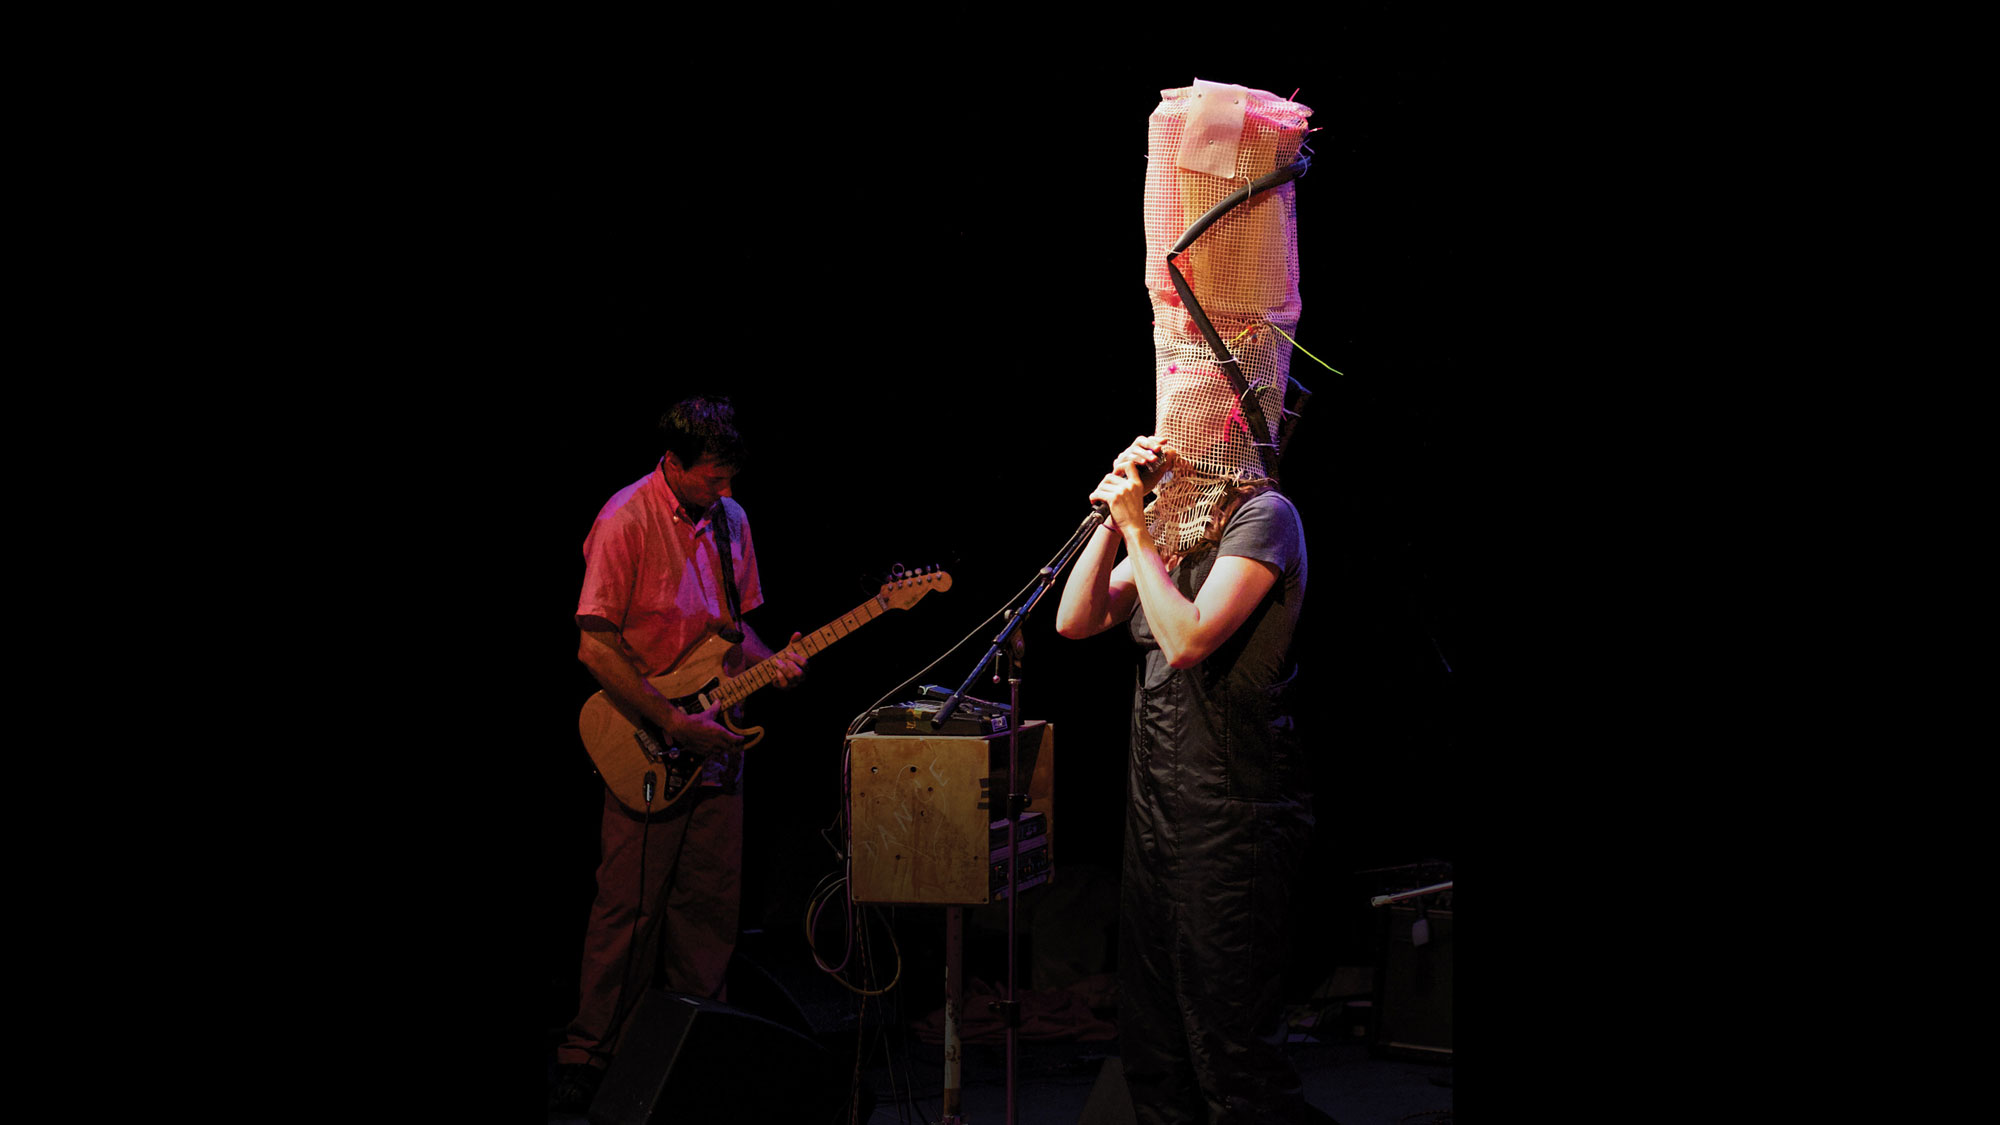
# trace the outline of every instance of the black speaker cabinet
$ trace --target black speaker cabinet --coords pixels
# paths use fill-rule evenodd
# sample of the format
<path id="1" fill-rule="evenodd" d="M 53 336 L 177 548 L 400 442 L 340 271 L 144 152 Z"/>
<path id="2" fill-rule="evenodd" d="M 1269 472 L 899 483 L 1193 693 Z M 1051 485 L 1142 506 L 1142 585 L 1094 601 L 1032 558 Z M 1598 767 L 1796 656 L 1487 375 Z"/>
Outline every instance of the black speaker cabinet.
<path id="1" fill-rule="evenodd" d="M 844 1120 L 849 1088 L 827 1051 L 794 1031 L 711 1000 L 655 989 L 641 997 L 587 1115 L 592 1125 L 652 1125 L 657 1122 L 760 1123 L 786 1121 L 828 1125 Z"/>
<path id="2" fill-rule="evenodd" d="M 1427 941 L 1417 944 L 1419 911 L 1413 906 L 1390 906 L 1386 944 L 1378 985 L 1377 1022 L 1374 1043 L 1379 1048 L 1402 1056 L 1449 1061 L 1452 1056 L 1452 912 L 1448 909 L 1426 909 L 1421 916 L 1427 925 Z"/>

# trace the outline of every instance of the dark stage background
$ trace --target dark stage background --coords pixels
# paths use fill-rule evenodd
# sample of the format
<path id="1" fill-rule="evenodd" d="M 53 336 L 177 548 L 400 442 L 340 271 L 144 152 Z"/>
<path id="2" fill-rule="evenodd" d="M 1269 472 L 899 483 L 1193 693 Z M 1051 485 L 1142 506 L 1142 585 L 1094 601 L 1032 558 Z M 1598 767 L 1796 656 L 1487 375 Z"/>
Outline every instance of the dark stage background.
<path id="1" fill-rule="evenodd" d="M 822 835 L 839 812 L 841 736 L 853 716 L 945 656 L 923 679 L 956 687 L 1000 626 L 987 621 L 1045 564 L 1086 515 L 1086 495 L 1124 442 L 1152 428 L 1152 360 L 1141 219 L 1147 116 L 1162 89 L 1204 78 L 1290 94 L 1313 109 L 1312 170 L 1296 187 L 1303 302 L 1298 341 L 1344 376 L 1295 353 L 1291 373 L 1314 392 L 1284 470 L 1308 531 L 1312 581 L 1298 642 L 1311 702 L 1300 720 L 1317 757 L 1319 829 L 1299 923 L 1298 981 L 1376 955 L 1366 868 L 1456 857 L 1461 743 L 1457 694 L 1466 502 L 1459 402 L 1465 382 L 1461 98 L 1422 41 L 1387 42 L 1332 20 L 1313 40 L 1276 53 L 1193 45 L 1141 62 L 1042 58 L 1031 67 L 951 60 L 759 82 L 750 74 L 708 87 L 683 124 L 674 121 L 672 82 L 569 64 L 541 95 L 521 95 L 498 170 L 509 205 L 530 212 L 488 251 L 502 296 L 478 323 L 515 389 L 490 431 L 493 461 L 468 470 L 468 484 L 504 497 L 507 552 L 477 614 L 508 634 L 507 716 L 486 737 L 496 774 L 509 778 L 519 878 L 505 877 L 492 933 L 508 994 L 525 987 L 548 1027 L 567 1018 L 592 880 L 601 788 L 575 735 L 575 712 L 596 685 L 573 655 L 582 540 L 605 499 L 650 469 L 660 452 L 652 427 L 663 405 L 697 390 L 732 394 L 755 453 L 734 491 L 752 519 L 768 602 L 750 620 L 770 642 L 827 622 L 874 593 L 892 564 L 945 566 L 955 586 L 839 642 L 793 693 L 761 692 L 750 714 L 771 736 L 752 754 L 748 925 L 792 940 L 813 885 L 839 865 Z M 1054 592 L 1027 626 L 1025 714 L 1057 725 L 1058 869 L 1117 868 L 1132 648 L 1122 631 L 1074 643 L 1053 635 Z M 867 92 L 869 109 L 845 121 L 808 99 L 837 85 Z"/>

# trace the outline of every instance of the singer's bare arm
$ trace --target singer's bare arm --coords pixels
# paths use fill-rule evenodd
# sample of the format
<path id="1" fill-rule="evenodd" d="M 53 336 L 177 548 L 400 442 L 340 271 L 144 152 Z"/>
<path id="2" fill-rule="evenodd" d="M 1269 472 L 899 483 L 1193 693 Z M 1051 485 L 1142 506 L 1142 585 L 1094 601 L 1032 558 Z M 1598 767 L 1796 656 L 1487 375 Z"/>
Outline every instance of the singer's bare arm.
<path id="1" fill-rule="evenodd" d="M 1137 534 L 1125 532 L 1131 575 L 1154 636 L 1172 667 L 1179 669 L 1197 665 L 1234 634 L 1274 585 L 1278 573 L 1268 563 L 1240 556 L 1224 556 L 1217 559 L 1193 602 L 1186 599 L 1173 583 L 1153 543 L 1142 527 Z"/>
<path id="2" fill-rule="evenodd" d="M 1141 437 L 1118 458 L 1091 498 L 1109 504 L 1112 524 L 1125 545 L 1127 558 L 1103 572 L 1102 602 L 1092 596 L 1100 588 L 1095 582 L 1080 593 L 1074 618 L 1070 617 L 1071 590 L 1087 572 L 1082 566 L 1094 561 L 1101 567 L 1115 552 L 1104 529 L 1096 533 L 1065 592 L 1057 629 L 1065 636 L 1087 636 L 1131 615 L 1133 600 L 1145 606 L 1151 631 L 1173 668 L 1188 668 L 1206 658 L 1236 631 L 1274 585 L 1278 573 L 1266 563 L 1238 556 L 1219 557 L 1192 602 L 1176 588 L 1144 524 L 1143 498 L 1178 459 L 1176 451 L 1156 438 Z M 1122 607 L 1122 616 L 1106 619 Z M 1072 634 L 1065 622 L 1081 631 Z"/>
<path id="3" fill-rule="evenodd" d="M 1080 553 L 1064 588 L 1058 608 L 1056 628 L 1059 634 L 1072 640 L 1094 635 L 1128 619 L 1137 603 L 1137 591 L 1130 578 L 1128 565 L 1118 560 L 1119 536 L 1109 525 L 1100 525 Z"/>
<path id="4" fill-rule="evenodd" d="M 1072 640 L 1094 635 L 1128 620 L 1138 600 L 1128 564 L 1118 560 L 1119 525 L 1116 511 L 1095 530 L 1079 555 L 1059 602 L 1057 628 L 1059 634 Z M 1107 483 L 1136 471 L 1141 508 L 1134 521 L 1143 530 L 1143 498 L 1178 461 L 1177 450 L 1157 437 L 1140 436 L 1115 459 Z M 1104 482 L 1091 495 L 1091 502 L 1109 501 Z"/>

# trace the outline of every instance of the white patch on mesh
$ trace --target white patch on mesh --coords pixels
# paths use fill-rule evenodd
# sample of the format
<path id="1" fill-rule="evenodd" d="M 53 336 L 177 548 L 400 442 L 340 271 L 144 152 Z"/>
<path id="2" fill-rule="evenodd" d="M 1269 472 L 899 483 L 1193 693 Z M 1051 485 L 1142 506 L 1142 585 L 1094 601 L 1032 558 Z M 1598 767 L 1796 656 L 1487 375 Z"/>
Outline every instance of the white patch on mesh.
<path id="1" fill-rule="evenodd" d="M 1209 82 L 1197 78 L 1193 85 L 1192 106 L 1184 124 L 1176 161 L 1178 168 L 1225 178 L 1233 176 L 1250 92 L 1245 87 Z"/>

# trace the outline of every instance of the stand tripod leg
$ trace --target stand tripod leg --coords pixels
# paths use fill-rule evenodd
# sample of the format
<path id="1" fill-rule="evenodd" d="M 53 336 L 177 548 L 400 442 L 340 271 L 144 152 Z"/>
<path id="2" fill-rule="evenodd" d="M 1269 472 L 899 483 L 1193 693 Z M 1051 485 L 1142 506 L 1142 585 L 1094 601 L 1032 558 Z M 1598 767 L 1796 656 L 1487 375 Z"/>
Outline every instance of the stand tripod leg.
<path id="1" fill-rule="evenodd" d="M 959 1026 L 963 1000 L 963 910 L 958 905 L 946 909 L 946 961 L 944 1047 L 944 1080 L 941 1125 L 957 1125 L 961 1120 L 961 1102 L 962 1088 Z"/>

